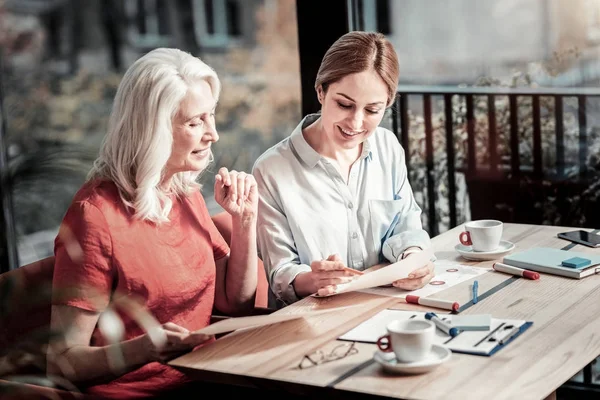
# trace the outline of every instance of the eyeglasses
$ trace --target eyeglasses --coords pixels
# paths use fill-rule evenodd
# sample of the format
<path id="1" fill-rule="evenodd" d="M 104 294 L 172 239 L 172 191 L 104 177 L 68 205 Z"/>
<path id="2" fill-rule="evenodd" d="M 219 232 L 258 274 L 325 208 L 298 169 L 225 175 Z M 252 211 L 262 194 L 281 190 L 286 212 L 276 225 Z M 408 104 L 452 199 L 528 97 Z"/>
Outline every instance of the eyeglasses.
<path id="1" fill-rule="evenodd" d="M 332 349 L 329 353 L 326 353 L 321 350 L 318 350 L 312 353 L 305 355 L 304 356 L 298 365 L 297 369 L 306 369 L 329 362 L 339 360 L 351 355 L 357 354 L 359 349 L 355 347 L 355 342 L 350 342 L 338 345 Z"/>

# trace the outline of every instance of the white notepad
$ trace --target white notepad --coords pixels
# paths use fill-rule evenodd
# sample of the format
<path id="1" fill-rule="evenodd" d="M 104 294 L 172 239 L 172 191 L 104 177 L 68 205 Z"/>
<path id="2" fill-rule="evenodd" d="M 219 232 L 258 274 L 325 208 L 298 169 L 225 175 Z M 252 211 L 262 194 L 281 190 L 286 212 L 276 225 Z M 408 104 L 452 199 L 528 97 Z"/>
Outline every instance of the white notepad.
<path id="1" fill-rule="evenodd" d="M 454 352 L 486 356 L 490 356 L 504 347 L 532 325 L 532 322 L 522 320 L 502 319 L 491 318 L 490 330 L 482 331 L 463 331 L 453 338 L 438 329 L 436 331 L 435 344 L 444 345 Z M 341 336 L 337 339 L 343 340 L 370 343 L 376 343 L 378 338 L 386 334 L 386 325 L 395 320 L 418 319 L 424 319 L 425 312 L 418 312 L 401 310 L 385 309 Z M 447 314 L 438 314 L 439 317 L 450 322 L 457 315 Z"/>
<path id="2" fill-rule="evenodd" d="M 477 314 L 473 315 L 452 315 L 452 326 L 460 330 L 466 330 L 489 331 L 491 327 L 492 320 L 492 316 L 489 314 Z"/>

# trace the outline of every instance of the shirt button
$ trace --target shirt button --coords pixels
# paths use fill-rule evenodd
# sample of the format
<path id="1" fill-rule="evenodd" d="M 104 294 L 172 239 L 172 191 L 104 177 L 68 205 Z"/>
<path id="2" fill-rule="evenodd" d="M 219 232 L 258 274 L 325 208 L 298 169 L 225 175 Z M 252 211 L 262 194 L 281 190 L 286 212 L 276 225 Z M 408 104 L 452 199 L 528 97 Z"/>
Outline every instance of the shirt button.
<path id="1" fill-rule="evenodd" d="M 356 233 L 355 231 L 352 235 L 353 240 L 354 239 L 357 239 L 358 237 L 357 231 Z"/>
<path id="2" fill-rule="evenodd" d="M 348 203 L 348 208 L 351 209 L 353 209 L 353 203 L 351 202 Z"/>

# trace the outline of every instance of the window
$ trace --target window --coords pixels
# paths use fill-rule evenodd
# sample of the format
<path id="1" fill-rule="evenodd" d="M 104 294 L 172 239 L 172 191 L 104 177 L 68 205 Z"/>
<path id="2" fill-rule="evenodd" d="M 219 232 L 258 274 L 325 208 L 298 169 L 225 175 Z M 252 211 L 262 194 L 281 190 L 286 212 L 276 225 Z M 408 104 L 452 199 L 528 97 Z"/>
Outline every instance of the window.
<path id="1" fill-rule="evenodd" d="M 53 242 L 64 214 L 74 195 L 84 181 L 103 139 L 114 96 L 125 69 L 148 50 L 166 45 L 180 48 L 200 57 L 217 71 L 223 87 L 216 115 L 220 141 L 213 146 L 215 162 L 202 177 L 203 194 L 211 214 L 221 211 L 213 196 L 214 175 L 220 166 L 249 172 L 258 156 L 268 148 L 290 134 L 301 118 L 299 60 L 295 0 L 201 1 L 125 0 L 121 14 L 111 19 L 127 36 L 116 35 L 123 61 L 123 71 L 110 69 L 110 44 L 113 37 L 105 31 L 102 13 L 105 2 L 80 2 L 82 21 L 79 39 L 82 46 L 76 54 L 78 68 L 70 74 L 57 67 L 57 60 L 47 57 L 50 45 L 44 23 L 38 14 L 0 10 L 0 38 L 9 50 L 3 60 L 1 73 L 7 124 L 6 139 L 12 185 L 13 211 L 18 242 L 19 266 L 53 253 Z M 198 49 L 185 37 L 181 40 L 179 34 L 187 29 L 193 19 L 203 25 L 202 39 L 210 38 Z M 69 44 L 74 32 L 67 30 L 57 38 Z M 218 51 L 210 51 L 210 45 L 221 46 Z M 238 42 L 244 46 L 230 46 Z"/>
<path id="2" fill-rule="evenodd" d="M 234 0 L 192 0 L 195 38 L 200 48 L 219 48 L 238 43 L 243 40 L 247 40 L 252 33 L 242 17 L 246 13 L 251 10 L 254 2 Z"/>

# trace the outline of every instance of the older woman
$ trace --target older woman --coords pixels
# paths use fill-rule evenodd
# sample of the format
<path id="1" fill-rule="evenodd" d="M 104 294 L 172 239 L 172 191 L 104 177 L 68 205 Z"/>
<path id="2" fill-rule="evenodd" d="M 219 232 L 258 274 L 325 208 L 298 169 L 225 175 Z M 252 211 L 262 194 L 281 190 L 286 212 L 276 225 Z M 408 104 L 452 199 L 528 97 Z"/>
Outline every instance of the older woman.
<path id="1" fill-rule="evenodd" d="M 360 270 L 392 263 L 429 246 L 429 235 L 421 228 L 421 209 L 415 201 L 407 176 L 404 151 L 393 133 L 379 126 L 386 109 L 393 104 L 399 77 L 398 59 L 392 44 L 380 33 L 355 31 L 344 35 L 333 44 L 324 56 L 316 78 L 315 88 L 322 107 L 320 113 L 306 116 L 289 137 L 270 149 L 256 161 L 253 171 L 260 191 L 258 231 L 259 250 L 266 268 L 272 294 L 271 305 L 278 306 L 288 304 L 313 293 L 324 295 L 334 292 L 337 284 L 348 282 L 354 274 L 344 267 Z M 433 264 L 429 263 L 405 278 L 394 282 L 395 287 L 410 290 L 420 288 L 433 277 Z"/>
<path id="2" fill-rule="evenodd" d="M 256 184 L 252 175 L 221 168 L 215 178 L 215 199 L 232 217 L 231 251 L 213 224 L 196 180 L 212 159 L 211 145 L 218 140 L 214 116 L 220 90 L 220 82 L 214 70 L 197 58 L 177 49 L 156 49 L 141 57 L 126 72 L 116 94 L 106 137 L 88 180 L 75 196 L 65 216 L 55 243 L 54 297 L 51 318 L 54 329 L 68 329 L 65 339 L 51 344 L 52 353 L 66 360 L 60 369 L 52 362 L 48 371 L 62 374 L 71 381 L 85 385 L 87 392 L 106 397 L 130 398 L 150 396 L 179 387 L 189 380 L 185 375 L 162 363 L 212 339 L 192 332 L 208 325 L 213 308 L 229 314 L 240 313 L 253 307 L 256 288 L 256 225 L 258 197 Z M 99 327 L 99 318 L 122 298 L 137 300 L 162 325 L 160 342 L 138 325 L 130 315 L 122 314 L 123 327 L 113 323 L 113 333 L 123 330 L 123 342 L 110 344 Z"/>

